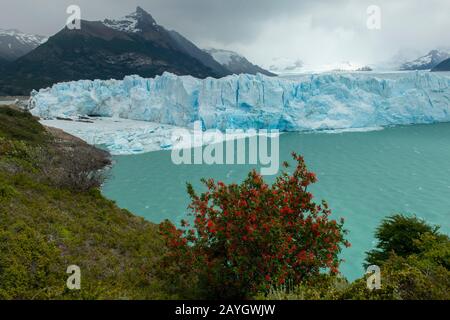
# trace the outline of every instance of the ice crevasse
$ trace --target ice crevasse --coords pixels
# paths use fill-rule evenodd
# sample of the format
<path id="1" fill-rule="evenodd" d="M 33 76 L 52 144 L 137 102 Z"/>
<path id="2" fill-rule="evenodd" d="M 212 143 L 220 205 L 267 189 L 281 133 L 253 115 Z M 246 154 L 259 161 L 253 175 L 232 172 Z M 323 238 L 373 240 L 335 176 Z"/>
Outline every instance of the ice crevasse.
<path id="1" fill-rule="evenodd" d="M 28 106 L 33 114 L 45 119 L 59 117 L 98 116 L 140 120 L 176 126 L 189 127 L 197 120 L 201 121 L 204 129 L 217 128 L 221 130 L 237 128 L 244 129 L 278 129 L 282 131 L 294 131 L 374 127 L 390 125 L 442 122 L 450 121 L 450 77 L 432 73 L 417 72 L 402 75 L 394 79 L 383 79 L 372 76 L 360 76 L 349 74 L 327 74 L 313 75 L 296 80 L 258 75 L 233 75 L 218 79 L 197 79 L 190 76 L 179 76 L 168 73 L 152 78 L 144 78 L 134 75 L 126 77 L 122 80 L 84 80 L 54 84 L 52 87 L 32 92 Z"/>

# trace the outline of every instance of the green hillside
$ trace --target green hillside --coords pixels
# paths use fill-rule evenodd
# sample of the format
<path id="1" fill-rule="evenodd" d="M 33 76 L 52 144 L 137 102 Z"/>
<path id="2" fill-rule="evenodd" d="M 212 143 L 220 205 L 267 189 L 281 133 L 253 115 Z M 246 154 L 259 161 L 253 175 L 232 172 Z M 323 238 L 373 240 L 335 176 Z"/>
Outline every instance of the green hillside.
<path id="1" fill-rule="evenodd" d="M 46 130 L 30 114 L 6 107 L 0 107 L 0 299 L 66 299 L 81 298 L 104 299 L 138 299 L 167 298 L 161 289 L 162 283 L 155 275 L 155 263 L 161 255 L 163 248 L 156 226 L 119 208 L 101 195 L 98 187 L 103 174 L 97 170 L 109 163 L 108 154 L 92 147 L 77 139 L 57 130 Z M 68 265 L 78 265 L 81 269 L 81 290 L 67 290 L 66 285 Z"/>

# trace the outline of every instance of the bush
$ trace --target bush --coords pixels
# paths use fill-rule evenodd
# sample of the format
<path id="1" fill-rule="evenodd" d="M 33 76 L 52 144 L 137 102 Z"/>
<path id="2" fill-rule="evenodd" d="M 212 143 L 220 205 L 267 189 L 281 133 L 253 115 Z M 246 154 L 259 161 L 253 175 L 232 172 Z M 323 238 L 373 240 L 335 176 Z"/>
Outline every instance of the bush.
<path id="1" fill-rule="evenodd" d="M 55 185 L 77 191 L 85 192 L 96 188 L 100 188 L 106 179 L 106 170 L 102 167 L 104 163 L 99 164 L 99 160 L 88 150 L 84 150 L 80 147 L 76 152 L 71 150 L 61 150 L 56 157 L 51 155 L 53 154 L 46 152 L 44 157 L 50 157 L 41 163 L 41 167 L 46 176 Z"/>
<path id="2" fill-rule="evenodd" d="M 381 270 L 381 289 L 371 291 L 366 288 L 366 276 L 354 282 L 342 293 L 341 298 L 346 299 L 387 299 L 420 300 L 424 299 L 441 300 L 450 300 L 450 240 L 447 236 L 438 232 L 439 227 L 431 226 L 415 217 L 408 217 L 401 215 L 395 215 L 385 219 L 377 229 L 376 234 L 378 241 L 377 249 L 368 253 L 366 264 L 377 264 Z"/>
<path id="3" fill-rule="evenodd" d="M 298 285 L 294 286 L 288 283 L 287 285 L 278 285 L 271 288 L 267 294 L 261 293 L 256 296 L 256 299 L 273 300 L 334 300 L 339 299 L 344 289 L 348 287 L 348 281 L 344 278 L 340 276 L 321 274 L 321 275 L 307 281 L 305 281 Z"/>
<path id="4" fill-rule="evenodd" d="M 22 158 L 26 160 L 30 160 L 29 153 L 31 149 L 27 144 L 22 141 L 19 141 L 9 140 L 0 136 L 0 156 L 4 156 L 5 157 L 7 156 L 11 157 Z"/>
<path id="5" fill-rule="evenodd" d="M 334 274 L 338 273 L 340 261 L 338 257 L 342 245 L 350 245 L 344 238 L 343 221 L 339 222 L 329 219 L 330 211 L 326 203 L 318 205 L 312 201 L 313 195 L 307 191 L 309 185 L 317 181 L 315 175 L 307 170 L 303 158 L 293 153 L 297 166 L 291 176 L 284 171 L 272 186 L 267 185 L 256 171 L 252 171 L 243 183 L 227 185 L 221 182 L 215 183 L 212 179 L 203 181 L 209 191 L 198 196 L 189 184 L 188 192 L 192 200 L 190 207 L 194 220 L 194 228 L 190 228 L 189 223 L 182 221 L 183 229 L 178 229 L 168 220 L 160 226 L 170 250 L 167 255 L 167 264 L 176 263 L 179 270 L 188 270 L 198 275 L 198 286 L 201 297 L 216 298 L 248 298 L 260 291 L 267 292 L 271 286 L 288 282 L 295 285 L 317 276 L 323 271 L 327 270 Z"/>
<path id="6" fill-rule="evenodd" d="M 428 225 L 423 221 L 415 217 L 408 217 L 398 214 L 385 218 L 377 229 L 375 235 L 378 241 L 375 249 L 367 253 L 366 262 L 366 267 L 369 265 L 381 265 L 384 261 L 388 260 L 389 256 L 393 253 L 401 257 L 406 257 L 412 254 L 416 254 L 421 252 L 421 248 L 418 246 L 417 241 L 423 235 L 427 233 L 436 236 L 438 233 L 439 227 Z"/>

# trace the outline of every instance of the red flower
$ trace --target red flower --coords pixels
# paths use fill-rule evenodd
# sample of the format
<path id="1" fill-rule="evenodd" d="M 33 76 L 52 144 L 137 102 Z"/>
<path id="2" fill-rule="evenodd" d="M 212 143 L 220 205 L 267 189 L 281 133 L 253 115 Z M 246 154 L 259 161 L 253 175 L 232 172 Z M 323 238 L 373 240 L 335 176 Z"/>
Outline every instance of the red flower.
<path id="1" fill-rule="evenodd" d="M 297 255 L 297 259 L 301 261 L 307 260 L 306 259 L 306 252 L 307 251 L 304 250 L 300 251 Z"/>
<path id="2" fill-rule="evenodd" d="M 245 200 L 241 200 L 239 203 L 239 206 L 244 207 L 248 206 L 247 205 L 247 202 Z"/>
<path id="3" fill-rule="evenodd" d="M 285 206 L 281 209 L 281 213 L 284 215 L 292 214 L 294 211 L 294 210 L 287 206 Z"/>

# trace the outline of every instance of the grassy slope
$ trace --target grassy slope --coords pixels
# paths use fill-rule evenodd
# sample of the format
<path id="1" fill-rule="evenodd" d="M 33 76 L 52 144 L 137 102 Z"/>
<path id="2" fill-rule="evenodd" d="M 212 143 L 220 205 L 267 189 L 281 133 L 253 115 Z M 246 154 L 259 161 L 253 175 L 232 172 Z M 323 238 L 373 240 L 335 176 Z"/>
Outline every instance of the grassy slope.
<path id="1" fill-rule="evenodd" d="M 156 226 L 117 207 L 113 202 L 105 199 L 96 188 L 84 193 L 54 185 L 45 175 L 41 169 L 43 165 L 35 156 L 41 153 L 59 152 L 61 146 L 57 139 L 46 131 L 31 115 L 0 106 L 0 299 L 66 299 L 79 298 L 124 299 L 165 298 L 160 280 L 153 275 L 155 263 L 162 252 L 163 248 Z M 80 266 L 82 275 L 81 281 L 82 291 L 71 291 L 66 288 L 66 268 L 73 264 Z"/>

